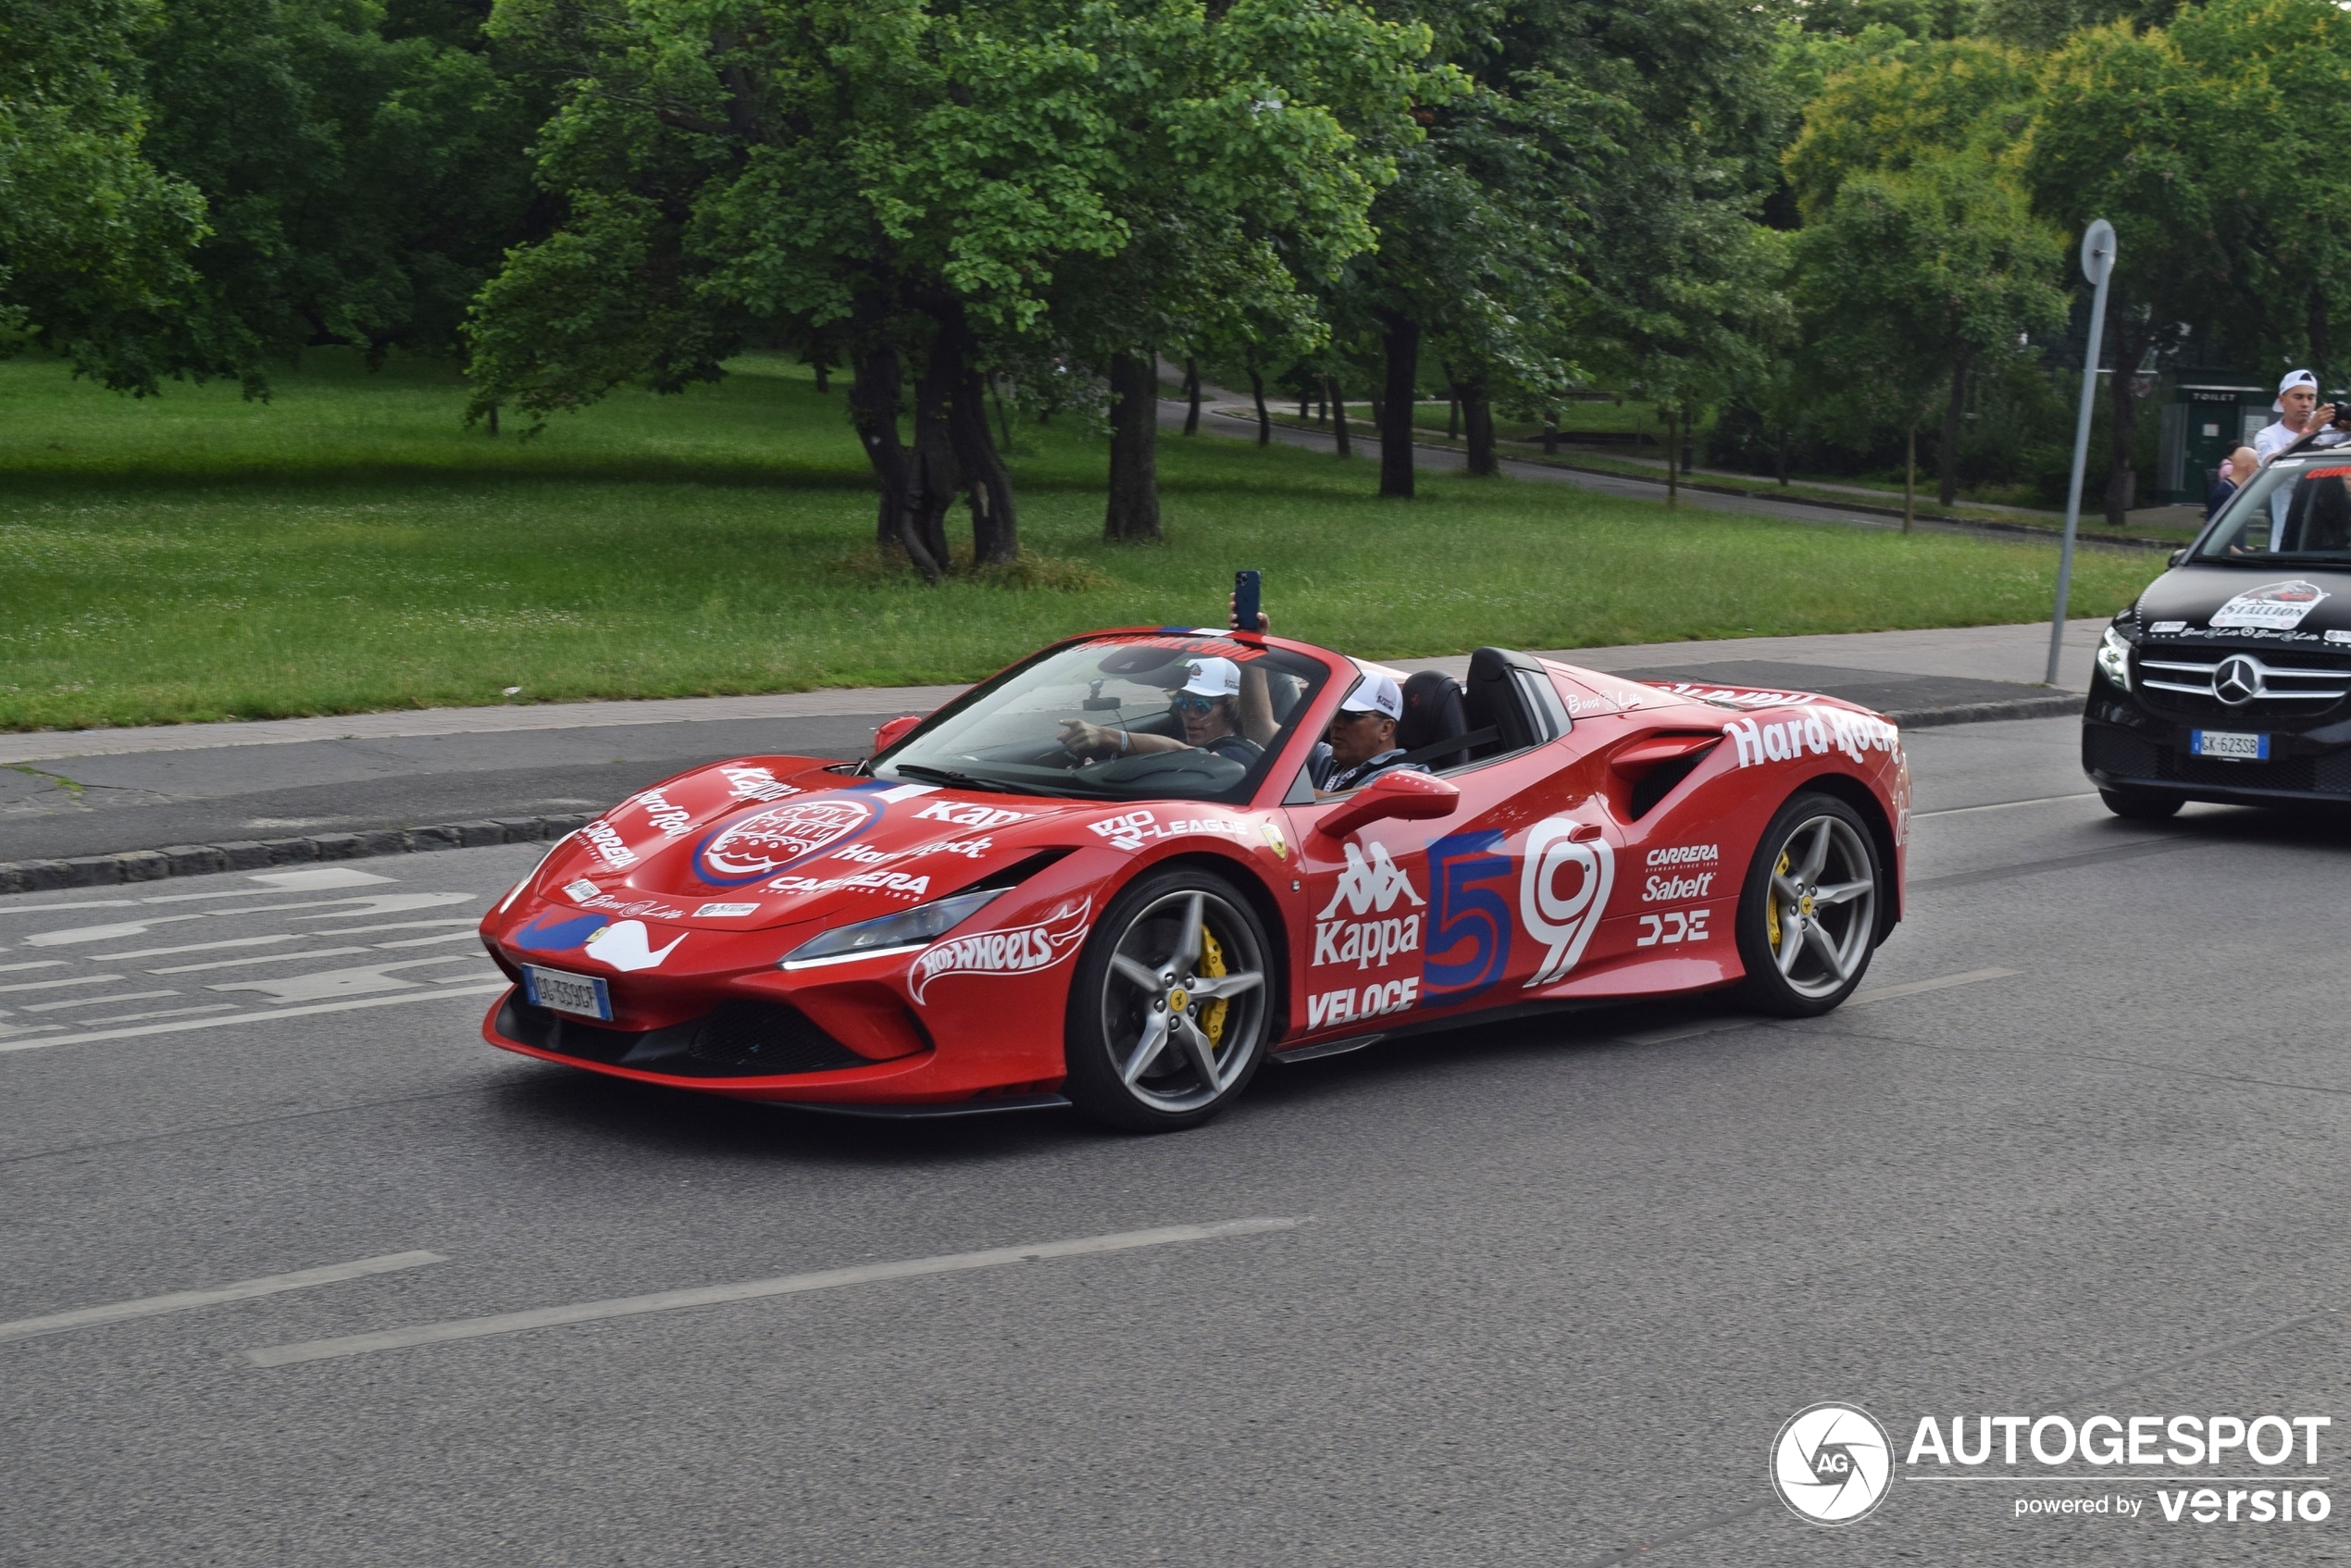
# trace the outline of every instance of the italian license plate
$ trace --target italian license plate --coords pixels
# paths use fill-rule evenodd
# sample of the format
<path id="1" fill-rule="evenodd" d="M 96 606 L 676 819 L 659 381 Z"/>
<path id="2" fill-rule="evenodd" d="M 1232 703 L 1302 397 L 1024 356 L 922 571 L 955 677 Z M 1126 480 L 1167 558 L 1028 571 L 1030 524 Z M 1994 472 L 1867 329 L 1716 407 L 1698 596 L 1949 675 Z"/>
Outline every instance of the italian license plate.
<path id="1" fill-rule="evenodd" d="M 526 964 L 523 969 L 527 1000 L 535 1005 L 609 1022 L 613 1015 L 606 982 L 600 978 L 576 975 Z"/>
<path id="2" fill-rule="evenodd" d="M 2193 730 L 2191 752 L 2198 756 L 2238 761 L 2265 761 L 2270 759 L 2270 738 L 2267 734 Z"/>

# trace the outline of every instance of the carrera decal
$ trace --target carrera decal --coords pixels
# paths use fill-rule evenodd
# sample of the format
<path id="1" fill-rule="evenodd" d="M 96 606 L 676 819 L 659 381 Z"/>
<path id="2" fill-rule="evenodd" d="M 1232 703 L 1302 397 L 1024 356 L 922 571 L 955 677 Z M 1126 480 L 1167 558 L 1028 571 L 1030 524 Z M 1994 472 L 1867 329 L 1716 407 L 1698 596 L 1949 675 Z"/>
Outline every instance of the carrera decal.
<path id="1" fill-rule="evenodd" d="M 869 871 L 854 875 L 824 878 L 790 875 L 776 877 L 764 885 L 764 891 L 809 894 L 842 890 L 885 892 L 908 897 L 918 897 L 928 891 L 928 876 L 913 876 L 902 872 Z"/>
<path id="2" fill-rule="evenodd" d="M 1720 861 L 1719 845 L 1703 844 L 1654 849 L 1648 851 L 1645 857 L 1644 865 L 1650 868 L 1688 865 L 1715 865 Z"/>
<path id="3" fill-rule="evenodd" d="M 1533 989 L 1557 982 L 1575 966 L 1598 925 L 1613 884 L 1613 848 L 1604 840 L 1575 843 L 1569 836 L 1581 825 L 1570 817 L 1554 817 L 1538 823 L 1529 830 L 1524 853 L 1519 910 L 1530 934 L 1548 948 L 1545 958 L 1525 987 Z"/>
<path id="4" fill-rule="evenodd" d="M 1497 983 L 1508 966 L 1514 923 L 1504 894 L 1489 884 L 1508 878 L 1513 867 L 1510 855 L 1499 852 L 1504 835 L 1489 829 L 1446 836 L 1432 842 L 1427 849 L 1427 872 L 1433 902 L 1428 915 L 1427 948 L 1423 967 L 1424 994 L 1433 1004 L 1445 1005 L 1470 1000 Z"/>
<path id="5" fill-rule="evenodd" d="M 610 869 L 620 870 L 636 864 L 638 857 L 626 844 L 608 822 L 598 820 L 587 824 L 579 832 L 592 844 L 598 855 Z"/>
<path id="6" fill-rule="evenodd" d="M 646 926 L 638 920 L 625 919 L 604 927 L 580 944 L 585 954 L 625 973 L 657 967 L 686 940 L 684 933 L 675 939 L 666 946 L 656 950 L 651 948 Z"/>
<path id="7" fill-rule="evenodd" d="M 1350 988 L 1309 996 L 1309 1030 L 1355 1020 L 1406 1011 L 1415 1004 L 1420 982 L 1418 976 L 1369 983 L 1360 992 Z"/>
<path id="8" fill-rule="evenodd" d="M 937 980 L 952 975 L 1004 976 L 1032 974 L 1050 968 L 1076 952 L 1088 933 L 1091 898 L 1067 900 L 1042 919 L 1027 925 L 946 939 L 917 956 L 910 969 L 910 992 L 916 1002 L 927 1006 L 926 989 Z"/>
<path id="9" fill-rule="evenodd" d="M 1808 753 L 1822 756 L 1834 749 L 1857 764 L 1865 762 L 1871 751 L 1899 753 L 1899 732 L 1894 725 L 1874 716 L 1836 708 L 1818 708 L 1768 723 L 1750 717 L 1726 722 L 1723 733 L 1735 742 L 1737 768 L 1791 760 Z"/>
<path id="10" fill-rule="evenodd" d="M 1707 923 L 1710 911 L 1705 908 L 1639 915 L 1640 933 L 1635 944 L 1637 948 L 1709 940 Z"/>
<path id="11" fill-rule="evenodd" d="M 2293 579 L 2260 586 L 2231 598 L 2208 621 L 2210 628 L 2259 628 L 2292 631 L 2321 602 L 2332 595 L 2307 580 Z"/>
<path id="12" fill-rule="evenodd" d="M 860 799 L 820 797 L 767 808 L 741 816 L 707 835 L 696 847 L 691 859 L 695 875 L 708 885 L 722 887 L 740 885 L 812 856 L 863 830 L 876 819 L 876 811 Z"/>

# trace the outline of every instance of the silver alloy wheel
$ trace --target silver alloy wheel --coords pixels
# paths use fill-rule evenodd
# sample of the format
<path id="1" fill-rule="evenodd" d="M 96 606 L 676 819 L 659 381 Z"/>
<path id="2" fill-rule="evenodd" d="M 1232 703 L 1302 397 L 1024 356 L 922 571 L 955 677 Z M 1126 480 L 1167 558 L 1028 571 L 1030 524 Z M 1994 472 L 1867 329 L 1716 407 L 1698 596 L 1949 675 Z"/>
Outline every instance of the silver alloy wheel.
<path id="1" fill-rule="evenodd" d="M 1815 999 L 1831 995 L 1847 984 L 1868 958 L 1875 926 L 1876 884 L 1870 851 L 1858 831 L 1842 817 L 1824 814 L 1799 822 L 1784 840 L 1776 855 L 1766 893 L 1766 936 L 1782 979 L 1797 994 Z"/>
<path id="2" fill-rule="evenodd" d="M 1173 891 L 1139 910 L 1113 948 L 1101 998 L 1102 1035 L 1117 1076 L 1139 1103 L 1157 1111 L 1179 1114 L 1205 1107 L 1227 1091 L 1247 1071 L 1264 1037 L 1265 994 L 1263 956 L 1249 922 L 1223 898 L 1202 890 Z M 1213 1010 L 1216 1002 L 1225 1003 L 1221 1018 Z"/>

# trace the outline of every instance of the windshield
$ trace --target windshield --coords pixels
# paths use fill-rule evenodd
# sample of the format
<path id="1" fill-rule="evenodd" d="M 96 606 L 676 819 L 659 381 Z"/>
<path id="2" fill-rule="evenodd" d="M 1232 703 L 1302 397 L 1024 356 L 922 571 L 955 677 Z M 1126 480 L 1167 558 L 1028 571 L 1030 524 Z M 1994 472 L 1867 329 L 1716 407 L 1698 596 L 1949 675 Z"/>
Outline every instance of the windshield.
<path id="1" fill-rule="evenodd" d="M 2311 456 L 2281 459 L 2264 469 L 2233 500 L 2196 551 L 2197 561 L 2272 564 L 2295 561 L 2320 563 L 2351 563 L 2351 464 L 2321 453 Z"/>
<path id="2" fill-rule="evenodd" d="M 1248 797 L 1326 678 L 1325 666 L 1311 658 L 1206 632 L 1163 632 L 1100 639 L 1051 653 L 973 691 L 934 716 L 871 765 L 872 775 L 886 779 L 1086 799 L 1129 800 L 1179 798 L 1238 803 Z"/>

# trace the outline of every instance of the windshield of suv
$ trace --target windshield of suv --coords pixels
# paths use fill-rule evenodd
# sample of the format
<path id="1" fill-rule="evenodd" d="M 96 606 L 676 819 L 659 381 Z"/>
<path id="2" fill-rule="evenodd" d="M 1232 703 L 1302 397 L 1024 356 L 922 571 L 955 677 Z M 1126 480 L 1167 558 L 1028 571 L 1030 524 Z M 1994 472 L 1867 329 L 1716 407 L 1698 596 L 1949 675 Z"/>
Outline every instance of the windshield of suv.
<path id="1" fill-rule="evenodd" d="M 2232 501 L 2196 553 L 2198 562 L 2268 564 L 2294 561 L 2351 563 L 2351 462 L 2331 452 L 2274 461 Z"/>
<path id="2" fill-rule="evenodd" d="M 934 716 L 869 766 L 873 777 L 901 781 L 1087 799 L 1128 800 L 1179 798 L 1236 803 L 1247 798 L 1327 677 L 1314 659 L 1206 632 L 1174 631 L 1098 639 L 1046 654 L 978 688 Z M 1237 700 L 1185 692 L 1186 685 L 1210 685 L 1238 666 L 1252 684 L 1262 671 L 1279 732 L 1263 747 L 1239 734 Z"/>

